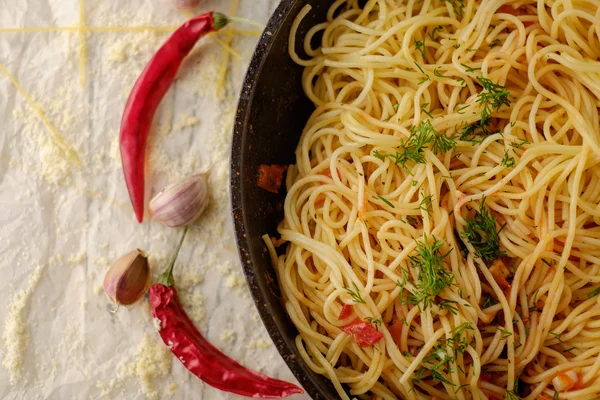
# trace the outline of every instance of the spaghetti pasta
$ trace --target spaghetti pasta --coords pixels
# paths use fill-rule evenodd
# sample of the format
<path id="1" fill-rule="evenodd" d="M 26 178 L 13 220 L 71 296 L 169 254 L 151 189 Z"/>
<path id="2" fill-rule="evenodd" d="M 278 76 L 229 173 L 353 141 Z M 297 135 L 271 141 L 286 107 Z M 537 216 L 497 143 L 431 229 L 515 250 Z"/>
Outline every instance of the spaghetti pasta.
<path id="1" fill-rule="evenodd" d="M 367 0 L 338 0 L 332 3 L 326 21 L 309 30 L 303 42 L 305 58 L 298 55 L 294 44 L 300 22 L 311 10 L 307 5 L 294 21 L 289 42 L 291 58 L 304 67 L 303 89 L 316 108 L 305 127 L 296 151 L 296 164 L 288 170 L 284 220 L 279 225 L 280 240 L 264 236 L 276 268 L 287 311 L 299 332 L 296 345 L 310 369 L 329 378 L 342 399 L 596 399 L 600 398 L 600 132 L 600 0 Z M 382 333 L 370 343 L 348 334 L 347 324 L 358 319 Z M 339 319 L 343 305 L 352 305 L 352 315 L 343 319 Z M 310 47 L 321 34 L 319 48 Z"/>

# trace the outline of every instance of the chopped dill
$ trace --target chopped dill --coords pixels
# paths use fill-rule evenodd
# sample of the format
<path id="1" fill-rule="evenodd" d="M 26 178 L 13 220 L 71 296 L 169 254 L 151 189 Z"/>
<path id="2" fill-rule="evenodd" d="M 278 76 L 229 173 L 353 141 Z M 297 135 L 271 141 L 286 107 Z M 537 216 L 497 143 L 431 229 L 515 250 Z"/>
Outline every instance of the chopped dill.
<path id="1" fill-rule="evenodd" d="M 418 281 L 414 286 L 414 293 L 409 294 L 408 304 L 422 305 L 422 311 L 435 304 L 435 297 L 439 295 L 443 289 L 452 284 L 455 276 L 446 268 L 445 259 L 452 250 L 452 249 L 445 253 L 441 253 L 441 249 L 445 243 L 443 240 L 439 240 L 434 236 L 431 245 L 425 234 L 423 241 L 417 242 L 416 255 L 409 256 L 412 267 L 418 270 Z"/>
<path id="2" fill-rule="evenodd" d="M 530 142 L 524 139 L 518 138 L 517 140 L 520 142 L 515 142 L 511 143 L 511 146 L 516 148 L 520 148 L 525 145 L 530 144 Z"/>
<path id="3" fill-rule="evenodd" d="M 481 70 L 481 68 L 473 67 L 471 67 L 463 63 L 459 64 L 465 68 L 467 73 L 474 72 Z"/>
<path id="4" fill-rule="evenodd" d="M 564 342 L 561 337 L 561 334 L 560 334 L 553 332 L 549 332 L 549 334 L 555 337 L 558 341 L 558 342 L 563 343 L 564 343 Z"/>
<path id="5" fill-rule="evenodd" d="M 509 331 L 502 328 L 499 328 L 499 331 L 502 333 L 501 338 L 502 340 L 506 339 L 511 336 L 512 336 L 512 332 Z"/>
<path id="6" fill-rule="evenodd" d="M 472 244 L 475 249 L 475 256 L 481 258 L 486 261 L 492 261 L 505 254 L 500 248 L 499 234 L 506 225 L 502 225 L 498 231 L 496 228 L 497 224 L 495 216 L 489 210 L 485 205 L 485 195 L 481 200 L 480 206 L 474 217 L 468 220 L 464 232 L 461 237 L 468 240 Z"/>
<path id="7" fill-rule="evenodd" d="M 465 5 L 463 0 L 442 0 L 442 2 L 444 2 L 448 3 L 452 6 L 454 13 L 460 18 L 464 17 L 463 16 L 463 12 Z"/>
<path id="8" fill-rule="evenodd" d="M 407 220 L 410 224 L 414 224 L 418 223 L 417 219 L 412 216 L 408 216 L 406 218 Z"/>
<path id="9" fill-rule="evenodd" d="M 424 75 L 424 78 L 418 83 L 421 84 L 431 79 L 430 78 L 430 77 L 417 62 L 414 62 L 414 63 L 422 74 Z"/>
<path id="10" fill-rule="evenodd" d="M 383 322 L 382 318 L 375 319 L 374 317 L 368 317 L 364 319 L 366 320 L 366 321 L 374 325 L 377 331 L 378 329 L 379 331 L 379 325 L 383 323 Z"/>
<path id="11" fill-rule="evenodd" d="M 590 299 L 600 294 L 600 287 L 598 287 L 587 295 L 588 299 Z"/>
<path id="12" fill-rule="evenodd" d="M 504 156 L 501 161 L 501 165 L 502 165 L 508 168 L 514 167 L 516 163 L 514 157 L 510 157 L 507 150 L 506 149 Z"/>
<path id="13" fill-rule="evenodd" d="M 421 54 L 424 58 L 426 54 L 425 41 L 426 40 L 421 41 L 415 40 L 416 51 L 417 49 Z"/>
<path id="14" fill-rule="evenodd" d="M 497 111 L 504 105 L 509 107 L 511 103 L 510 99 L 511 95 L 505 86 L 494 83 L 489 79 L 480 76 L 476 78 L 482 86 L 484 90 L 477 95 L 476 102 L 480 104 L 482 108 L 481 114 L 482 118 L 482 121 L 487 121 L 490 117 L 492 112 Z"/>
<path id="15" fill-rule="evenodd" d="M 481 307 L 484 309 L 492 306 L 498 303 L 490 294 L 487 294 L 486 297 L 485 297 Z"/>
<path id="16" fill-rule="evenodd" d="M 490 43 L 490 48 L 493 48 L 499 46 L 501 43 L 500 39 L 496 39 Z"/>
<path id="17" fill-rule="evenodd" d="M 431 144 L 431 150 L 436 154 L 442 154 L 452 149 L 456 149 L 456 141 L 442 133 L 437 132 L 433 127 L 430 120 L 423 121 L 418 125 L 411 128 L 409 137 L 406 141 L 402 140 L 398 151 L 394 154 L 384 154 L 374 151 L 373 155 L 382 160 L 389 158 L 393 160 L 395 164 L 399 165 L 406 170 L 410 172 L 406 162 L 412 162 L 420 164 L 426 164 L 426 159 L 423 153 L 427 146 Z"/>
<path id="18" fill-rule="evenodd" d="M 380 195 L 376 196 L 373 196 L 373 198 L 382 200 L 385 203 L 392 208 L 395 208 L 395 206 L 388 200 L 382 196 Z"/>
<path id="19" fill-rule="evenodd" d="M 442 26 L 438 26 L 434 28 L 433 31 L 428 34 L 429 37 L 431 41 L 436 42 L 435 36 L 437 32 L 443 31 L 443 27 Z"/>
<path id="20" fill-rule="evenodd" d="M 344 288 L 350 295 L 356 304 L 357 303 L 366 304 L 365 300 L 363 299 L 357 286 L 353 281 L 352 285 L 354 286 L 354 291 L 350 288 Z"/>
<path id="21" fill-rule="evenodd" d="M 427 195 L 429 196 L 423 196 L 423 197 L 420 202 L 420 209 L 424 211 L 430 216 L 432 212 L 431 207 L 433 199 L 432 195 Z"/>

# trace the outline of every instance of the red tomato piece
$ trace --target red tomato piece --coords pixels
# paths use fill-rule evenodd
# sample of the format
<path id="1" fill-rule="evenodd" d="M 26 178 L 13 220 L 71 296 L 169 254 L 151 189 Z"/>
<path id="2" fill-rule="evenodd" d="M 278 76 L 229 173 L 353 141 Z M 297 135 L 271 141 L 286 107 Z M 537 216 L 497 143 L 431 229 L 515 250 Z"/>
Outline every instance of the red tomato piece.
<path id="1" fill-rule="evenodd" d="M 332 178 L 331 171 L 330 169 L 327 169 L 324 174 L 324 176 L 326 176 L 330 178 Z M 342 176 L 339 170 L 339 169 L 336 168 L 336 171 L 338 176 L 340 180 L 342 180 Z"/>
<path id="2" fill-rule="evenodd" d="M 399 345 L 401 339 L 402 329 L 402 323 L 399 319 L 394 319 L 392 323 L 388 326 L 388 330 L 393 340 L 396 345 Z"/>
<path id="3" fill-rule="evenodd" d="M 376 329 L 372 324 L 366 322 L 359 319 L 357 319 L 350 323 L 339 328 L 344 332 L 352 336 L 354 340 L 359 346 L 364 347 L 368 347 L 373 345 L 379 341 L 383 338 L 383 334 Z"/>
<path id="4" fill-rule="evenodd" d="M 266 165 L 262 164 L 264 165 L 260 165 L 258 173 L 258 186 L 263 189 L 273 193 L 278 193 L 279 189 L 281 186 L 283 178 L 283 173 L 287 170 L 287 166 L 273 165 Z"/>
<path id="5" fill-rule="evenodd" d="M 352 310 L 352 305 L 346 304 L 344 304 L 340 313 L 338 319 L 342 320 L 348 317 L 352 314 L 353 308 Z"/>

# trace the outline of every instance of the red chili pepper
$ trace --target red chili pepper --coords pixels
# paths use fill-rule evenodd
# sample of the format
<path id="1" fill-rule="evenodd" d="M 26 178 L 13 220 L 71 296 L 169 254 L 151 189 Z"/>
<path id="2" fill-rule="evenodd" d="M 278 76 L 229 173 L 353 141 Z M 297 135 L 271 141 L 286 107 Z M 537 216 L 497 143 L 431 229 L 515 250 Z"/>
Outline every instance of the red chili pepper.
<path id="1" fill-rule="evenodd" d="M 354 340 L 359 346 L 364 347 L 368 347 L 373 345 L 379 341 L 383 338 L 383 334 L 377 330 L 372 324 L 366 322 L 359 319 L 357 319 L 350 323 L 350 324 L 340 327 L 342 331 L 352 336 Z"/>
<path id="2" fill-rule="evenodd" d="M 282 183 L 283 173 L 287 170 L 287 166 L 273 165 L 266 165 L 262 164 L 264 165 L 260 165 L 258 173 L 258 186 L 261 188 L 273 193 L 278 193 L 280 187 Z"/>
<path id="3" fill-rule="evenodd" d="M 160 320 L 160 335 L 164 342 L 189 371 L 206 383 L 220 390 L 254 398 L 282 398 L 297 393 L 303 393 L 302 389 L 290 383 L 274 379 L 244 367 L 221 352 L 206 340 L 200 333 L 189 318 L 180 303 L 174 284 L 172 269 L 179 250 L 187 232 L 187 227 L 168 268 L 159 278 L 158 283 L 151 287 L 149 295 L 153 317 Z"/>
<path id="4" fill-rule="evenodd" d="M 350 316 L 351 315 L 353 310 L 352 305 L 346 304 L 344 304 L 340 313 L 338 319 L 342 320 Z"/>
<path id="5" fill-rule="evenodd" d="M 156 111 L 165 94 L 170 87 L 183 60 L 192 49 L 199 38 L 210 32 L 223 28 L 229 21 L 223 14 L 210 12 L 193 18 L 186 22 L 172 34 L 151 59 L 136 82 L 127 101 L 121 123 L 120 146 L 123 169 L 126 183 L 134 210 L 138 221 L 142 223 L 144 211 L 144 198 L 145 186 L 144 181 L 146 145 L 152 121 Z"/>

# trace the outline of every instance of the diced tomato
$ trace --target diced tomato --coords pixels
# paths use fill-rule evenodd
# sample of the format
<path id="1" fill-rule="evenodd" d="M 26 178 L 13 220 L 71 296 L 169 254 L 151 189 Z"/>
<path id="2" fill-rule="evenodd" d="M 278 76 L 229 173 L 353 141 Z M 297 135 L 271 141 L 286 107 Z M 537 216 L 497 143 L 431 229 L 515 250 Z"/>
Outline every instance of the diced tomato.
<path id="1" fill-rule="evenodd" d="M 527 9 L 523 7 L 515 8 L 509 5 L 504 4 L 498 8 L 497 13 L 503 13 L 510 14 L 516 16 L 520 16 L 529 15 Z M 531 21 L 524 21 L 523 23 L 526 28 L 534 23 Z"/>
<path id="2" fill-rule="evenodd" d="M 319 207 L 323 205 L 324 205 L 325 201 L 325 195 L 321 194 L 319 194 L 316 199 L 314 203 L 315 207 Z"/>
<path id="3" fill-rule="evenodd" d="M 352 310 L 352 305 L 346 304 L 344 304 L 338 318 L 340 320 L 342 320 L 348 317 L 352 314 L 353 308 Z"/>
<path id="4" fill-rule="evenodd" d="M 560 392 L 564 392 L 573 389 L 579 388 L 582 383 L 582 380 L 579 372 L 575 370 L 571 370 L 564 372 L 559 372 L 556 377 L 552 379 L 552 383 L 556 391 Z"/>
<path id="5" fill-rule="evenodd" d="M 352 336 L 354 340 L 359 346 L 364 347 L 368 347 L 373 345 L 379 341 L 383 338 L 383 334 L 376 329 L 372 324 L 366 322 L 359 319 L 357 319 L 350 323 L 350 324 L 340 327 L 342 331 Z"/>
<path id="6" fill-rule="evenodd" d="M 390 333 L 395 344 L 399 346 L 401 338 L 402 330 L 402 323 L 399 319 L 394 319 L 390 325 L 388 326 L 388 330 Z"/>
<path id="7" fill-rule="evenodd" d="M 283 173 L 287 170 L 287 166 L 273 165 L 266 165 L 262 164 L 264 165 L 260 165 L 258 173 L 258 186 L 263 189 L 273 193 L 278 193 L 280 187 L 282 183 L 283 177 Z"/>
<path id="8" fill-rule="evenodd" d="M 490 383 L 491 381 L 491 376 L 488 374 L 484 372 L 481 372 L 480 374 L 479 381 L 482 382 Z"/>
<path id="9" fill-rule="evenodd" d="M 327 169 L 323 175 L 328 176 L 326 177 L 332 178 L 331 169 Z M 339 170 L 339 169 L 336 168 L 336 171 L 338 176 L 340 180 L 342 180 L 342 176 Z"/>
<path id="10" fill-rule="evenodd" d="M 499 259 L 493 260 L 492 266 L 488 269 L 502 290 L 510 288 L 510 283 L 505 278 L 509 276 L 510 272 L 504 263 Z"/>

